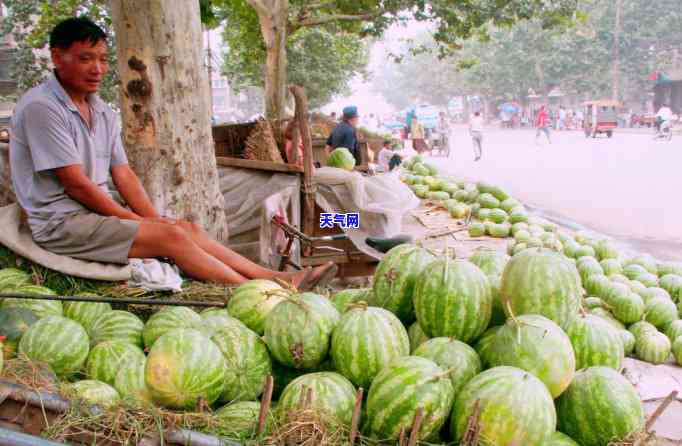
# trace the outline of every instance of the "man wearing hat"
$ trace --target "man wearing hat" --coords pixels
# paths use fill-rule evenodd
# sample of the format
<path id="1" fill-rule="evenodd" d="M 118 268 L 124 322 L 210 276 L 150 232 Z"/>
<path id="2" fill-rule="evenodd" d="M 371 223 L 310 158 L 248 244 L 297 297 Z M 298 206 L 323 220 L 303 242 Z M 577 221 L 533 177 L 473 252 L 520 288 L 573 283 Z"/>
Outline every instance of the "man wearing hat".
<path id="1" fill-rule="evenodd" d="M 327 153 L 335 149 L 341 147 L 347 148 L 353 155 L 356 161 L 356 165 L 362 164 L 356 129 L 359 119 L 358 110 L 356 106 L 348 106 L 343 109 L 343 114 L 342 121 L 334 128 L 327 141 Z"/>

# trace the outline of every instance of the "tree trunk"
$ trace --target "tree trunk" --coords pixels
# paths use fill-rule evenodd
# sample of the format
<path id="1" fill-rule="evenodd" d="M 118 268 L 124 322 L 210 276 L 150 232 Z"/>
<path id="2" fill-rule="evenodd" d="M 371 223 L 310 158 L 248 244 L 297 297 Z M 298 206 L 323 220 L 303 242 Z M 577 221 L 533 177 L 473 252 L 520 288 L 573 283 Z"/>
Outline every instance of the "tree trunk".
<path id="1" fill-rule="evenodd" d="M 613 50 L 613 63 L 612 100 L 619 100 L 620 96 L 620 37 L 622 25 L 622 0 L 615 0 L 616 13 L 615 18 Z"/>
<path id="2" fill-rule="evenodd" d="M 119 75 L 121 80 L 121 106 L 123 122 L 123 140 L 131 165 L 140 177 L 145 188 L 157 210 L 168 217 L 186 219 L 198 223 L 217 239 L 227 241 L 227 229 L 214 152 L 210 116 L 210 91 L 204 64 L 199 2 L 186 2 L 181 9 L 171 0 L 111 0 L 111 12 L 116 34 Z"/>
<path id="3" fill-rule="evenodd" d="M 289 5 L 288 0 L 269 0 L 266 5 L 257 0 L 248 0 L 249 4 L 254 7 L 258 15 L 262 35 L 266 49 L 265 84 L 265 114 L 268 119 L 283 119 L 285 111 L 287 58 L 286 49 L 288 10 Z"/>

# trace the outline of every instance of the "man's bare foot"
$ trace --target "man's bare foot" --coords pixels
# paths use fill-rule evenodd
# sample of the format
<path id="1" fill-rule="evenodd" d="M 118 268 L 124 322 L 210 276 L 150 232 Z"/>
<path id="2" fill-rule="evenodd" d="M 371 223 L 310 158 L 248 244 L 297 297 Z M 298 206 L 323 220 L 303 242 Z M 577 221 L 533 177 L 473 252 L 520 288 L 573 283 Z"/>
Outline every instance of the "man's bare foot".
<path id="1" fill-rule="evenodd" d="M 281 273 L 278 277 L 282 280 L 289 283 L 295 287 L 295 288 L 299 288 L 301 284 L 305 282 L 310 280 L 310 276 L 312 275 L 313 271 L 311 267 L 307 267 L 302 270 L 294 272 Z"/>
<path id="2" fill-rule="evenodd" d="M 334 263 L 330 261 L 323 264 L 313 269 L 313 270 L 305 284 L 301 284 L 303 289 L 312 289 L 318 286 L 326 286 L 331 280 L 335 278 L 338 272 L 338 267 Z"/>

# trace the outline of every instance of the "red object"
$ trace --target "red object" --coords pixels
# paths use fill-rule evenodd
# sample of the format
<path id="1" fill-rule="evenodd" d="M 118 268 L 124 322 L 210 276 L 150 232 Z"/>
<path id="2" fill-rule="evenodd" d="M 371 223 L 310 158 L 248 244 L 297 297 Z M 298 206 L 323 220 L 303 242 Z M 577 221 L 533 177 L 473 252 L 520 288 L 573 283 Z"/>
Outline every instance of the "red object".
<path id="1" fill-rule="evenodd" d="M 546 126 L 548 121 L 548 116 L 546 110 L 542 109 L 543 110 L 540 110 L 536 118 L 536 126 L 540 128 L 541 128 Z"/>

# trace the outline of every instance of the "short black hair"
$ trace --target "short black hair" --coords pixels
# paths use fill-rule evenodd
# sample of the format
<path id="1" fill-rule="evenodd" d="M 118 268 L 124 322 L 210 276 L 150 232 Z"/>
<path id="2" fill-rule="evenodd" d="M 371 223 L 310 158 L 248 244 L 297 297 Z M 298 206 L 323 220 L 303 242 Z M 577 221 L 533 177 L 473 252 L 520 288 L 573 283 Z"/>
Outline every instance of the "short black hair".
<path id="1" fill-rule="evenodd" d="M 49 43 L 51 48 L 68 49 L 73 43 L 78 42 L 87 41 L 91 42 L 93 46 L 102 40 L 107 41 L 107 35 L 104 30 L 86 16 L 80 16 L 63 20 L 54 27 L 50 34 Z"/>
<path id="2" fill-rule="evenodd" d="M 474 114 L 476 115 L 474 116 L 480 116 L 480 112 L 478 111 L 477 110 Z"/>

